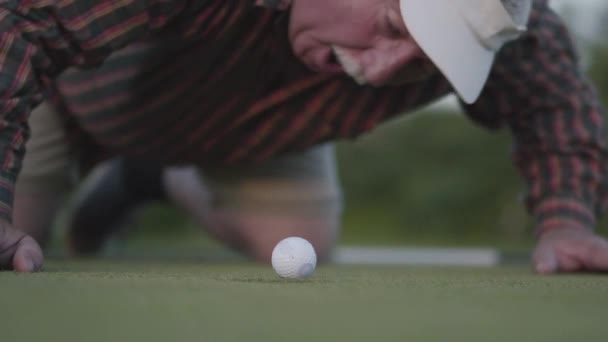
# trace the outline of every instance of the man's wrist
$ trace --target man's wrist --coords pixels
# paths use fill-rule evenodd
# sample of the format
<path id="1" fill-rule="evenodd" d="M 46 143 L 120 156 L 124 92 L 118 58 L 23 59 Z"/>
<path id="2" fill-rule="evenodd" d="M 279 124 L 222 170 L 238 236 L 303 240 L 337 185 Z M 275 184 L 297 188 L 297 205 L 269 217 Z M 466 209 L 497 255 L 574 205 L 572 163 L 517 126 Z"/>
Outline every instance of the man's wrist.
<path id="1" fill-rule="evenodd" d="M 567 229 L 587 231 L 591 231 L 594 229 L 596 220 L 595 215 L 589 206 L 585 203 L 576 199 L 560 197 L 558 198 L 547 199 L 541 202 L 534 210 L 535 224 L 535 235 L 537 238 L 549 231 L 560 229 Z"/>

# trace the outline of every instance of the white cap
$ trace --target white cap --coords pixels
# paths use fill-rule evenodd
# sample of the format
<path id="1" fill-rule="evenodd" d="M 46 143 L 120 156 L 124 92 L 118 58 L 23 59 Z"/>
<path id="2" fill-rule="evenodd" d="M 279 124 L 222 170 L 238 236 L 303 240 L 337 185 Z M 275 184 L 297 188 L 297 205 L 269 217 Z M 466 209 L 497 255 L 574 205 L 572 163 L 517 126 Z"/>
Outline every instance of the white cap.
<path id="1" fill-rule="evenodd" d="M 525 31 L 533 0 L 400 0 L 401 13 L 408 30 L 419 46 L 449 81 L 463 101 L 470 103 L 475 102 L 487 80 L 496 52 L 506 43 L 517 38 Z"/>

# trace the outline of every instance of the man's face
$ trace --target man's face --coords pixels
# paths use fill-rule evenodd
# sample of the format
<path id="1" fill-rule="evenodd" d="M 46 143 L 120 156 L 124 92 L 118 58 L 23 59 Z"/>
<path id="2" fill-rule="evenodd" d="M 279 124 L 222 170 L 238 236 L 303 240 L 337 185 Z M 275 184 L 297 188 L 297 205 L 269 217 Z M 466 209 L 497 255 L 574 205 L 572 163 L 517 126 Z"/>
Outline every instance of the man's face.
<path id="1" fill-rule="evenodd" d="M 403 84 L 416 81 L 427 77 L 436 70 L 432 64 L 425 56 L 407 31 L 400 13 L 399 0 L 293 0 L 289 28 L 289 38 L 295 55 L 311 69 L 320 72 L 345 72 L 362 84 L 368 83 L 375 86 Z"/>

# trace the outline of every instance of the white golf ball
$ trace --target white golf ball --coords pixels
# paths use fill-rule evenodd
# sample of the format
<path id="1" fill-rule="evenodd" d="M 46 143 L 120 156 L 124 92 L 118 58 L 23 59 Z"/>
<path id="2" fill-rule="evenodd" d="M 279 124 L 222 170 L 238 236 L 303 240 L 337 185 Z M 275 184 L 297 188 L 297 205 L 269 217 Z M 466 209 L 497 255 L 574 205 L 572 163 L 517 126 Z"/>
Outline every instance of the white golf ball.
<path id="1" fill-rule="evenodd" d="M 289 237 L 280 241 L 275 247 L 272 254 L 272 265 L 277 274 L 281 277 L 286 278 L 305 278 L 310 276 L 315 271 L 317 258 L 313 246 L 305 239 L 298 237 Z"/>

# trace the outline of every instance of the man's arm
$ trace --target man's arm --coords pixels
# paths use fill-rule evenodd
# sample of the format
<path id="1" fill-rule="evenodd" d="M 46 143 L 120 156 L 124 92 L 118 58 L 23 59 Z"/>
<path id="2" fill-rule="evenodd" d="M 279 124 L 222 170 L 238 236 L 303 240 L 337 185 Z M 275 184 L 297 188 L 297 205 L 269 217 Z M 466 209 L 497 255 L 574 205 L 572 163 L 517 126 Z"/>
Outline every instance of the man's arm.
<path id="1" fill-rule="evenodd" d="M 251 0 L 225 2 L 218 0 L 183 1 L 179 0 L 14 0 L 0 2 L 0 85 L 0 268 L 9 268 L 21 271 L 34 271 L 42 265 L 42 252 L 34 240 L 12 227 L 11 220 L 14 185 L 21 166 L 25 142 L 29 133 L 27 123 L 28 116 L 33 108 L 42 101 L 52 79 L 69 66 L 92 66 L 102 62 L 109 54 L 133 42 L 170 26 L 172 31 L 184 36 L 204 34 L 205 25 L 211 20 L 223 20 L 230 10 Z M 228 10 L 218 12 L 218 8 Z"/>
<path id="2" fill-rule="evenodd" d="M 10 220 L 13 186 L 19 170 L 28 133 L 27 119 L 32 109 L 42 101 L 47 87 L 53 78 L 68 66 L 87 66 L 99 63 L 112 52 L 164 26 L 184 9 L 184 1 L 102 0 L 95 1 L 89 0 L 55 1 L 47 0 L 22 1 L 4 1 L 0 6 L 0 87 L 0 218 Z"/>
<path id="3" fill-rule="evenodd" d="M 561 243 L 551 242 L 548 248 L 546 241 L 555 234 L 562 236 L 558 240 L 572 241 L 574 233 L 597 238 L 591 232 L 604 208 L 608 184 L 608 150 L 606 144 L 603 112 L 594 90 L 581 72 L 574 46 L 563 23 L 549 8 L 545 0 L 535 1 L 529 25 L 529 32 L 521 39 L 506 46 L 499 54 L 487 85 L 477 103 L 464 107 L 472 118 L 488 126 L 498 128 L 504 124 L 510 127 L 514 139 L 513 160 L 527 187 L 526 206 L 535 219 L 536 233 L 539 239 L 540 258 L 537 248 L 537 271 L 578 270 L 590 268 L 608 268 L 608 249 L 598 254 L 602 260 L 599 265 L 584 252 L 589 246 L 563 247 Z M 552 265 L 545 268 L 542 264 L 549 258 Z M 558 254 L 548 256 L 547 249 L 551 249 Z M 562 247 L 554 248 L 557 243 Z"/>

